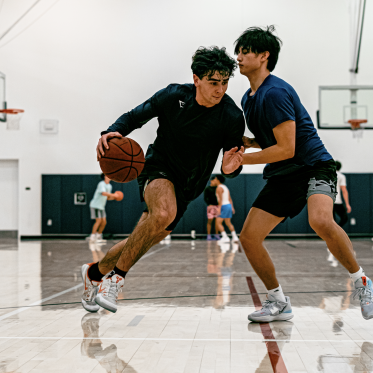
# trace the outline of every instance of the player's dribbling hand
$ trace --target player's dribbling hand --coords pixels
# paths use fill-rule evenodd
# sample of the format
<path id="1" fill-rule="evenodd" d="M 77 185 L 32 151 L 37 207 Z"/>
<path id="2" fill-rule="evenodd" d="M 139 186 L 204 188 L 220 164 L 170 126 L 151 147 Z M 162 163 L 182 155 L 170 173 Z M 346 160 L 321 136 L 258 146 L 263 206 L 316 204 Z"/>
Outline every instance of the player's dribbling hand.
<path id="1" fill-rule="evenodd" d="M 115 137 L 122 138 L 123 136 L 118 132 L 111 132 L 101 136 L 101 138 L 100 138 L 96 149 L 97 155 L 97 162 L 105 153 L 105 149 L 109 149 L 108 140 Z"/>
<path id="2" fill-rule="evenodd" d="M 252 139 L 245 136 L 243 136 L 242 139 L 244 148 L 247 149 L 253 147 L 255 144 L 255 139 Z"/>
<path id="3" fill-rule="evenodd" d="M 230 174 L 240 167 L 242 163 L 243 159 L 244 148 L 242 145 L 241 149 L 238 149 L 238 147 L 233 148 L 230 150 L 225 152 L 223 157 L 222 170 L 224 174 Z"/>

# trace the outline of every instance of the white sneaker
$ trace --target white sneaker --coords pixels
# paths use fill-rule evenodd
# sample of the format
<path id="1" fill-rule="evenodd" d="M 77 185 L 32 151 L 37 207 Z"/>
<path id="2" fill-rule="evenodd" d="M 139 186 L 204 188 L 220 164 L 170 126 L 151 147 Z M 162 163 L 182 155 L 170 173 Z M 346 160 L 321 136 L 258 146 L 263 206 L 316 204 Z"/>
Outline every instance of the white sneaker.
<path id="1" fill-rule="evenodd" d="M 238 243 L 239 241 L 239 240 L 238 236 L 232 236 L 231 242 L 234 243 Z"/>
<path id="2" fill-rule="evenodd" d="M 223 237 L 225 236 L 222 237 L 222 238 L 217 241 L 217 242 L 219 245 L 222 244 L 226 243 L 230 243 L 230 240 L 228 236 Z"/>
<path id="3" fill-rule="evenodd" d="M 96 312 L 100 309 L 99 305 L 95 303 L 95 299 L 98 291 L 98 287 L 101 282 L 91 281 L 88 275 L 88 270 L 94 263 L 90 263 L 88 264 L 84 264 L 81 268 L 81 274 L 83 282 L 84 288 L 83 295 L 82 293 L 81 300 L 83 308 L 90 312 Z"/>
<path id="4" fill-rule="evenodd" d="M 118 293 L 122 291 L 122 288 L 124 284 L 124 278 L 117 274 L 113 271 L 112 271 L 105 275 L 101 284 L 99 288 L 97 297 L 95 298 L 95 302 L 100 306 L 111 312 L 115 313 L 117 310 L 117 305 Z"/>

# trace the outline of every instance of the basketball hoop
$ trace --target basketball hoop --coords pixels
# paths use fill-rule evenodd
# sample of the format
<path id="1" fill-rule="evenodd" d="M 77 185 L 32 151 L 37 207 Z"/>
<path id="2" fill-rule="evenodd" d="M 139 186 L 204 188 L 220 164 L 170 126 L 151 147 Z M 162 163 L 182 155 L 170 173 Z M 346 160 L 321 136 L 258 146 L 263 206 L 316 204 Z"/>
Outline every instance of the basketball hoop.
<path id="1" fill-rule="evenodd" d="M 20 121 L 25 110 L 21 109 L 2 109 L 0 112 L 6 115 L 7 129 L 10 130 L 19 130 L 20 126 Z"/>
<path id="2" fill-rule="evenodd" d="M 351 126 L 351 130 L 353 131 L 353 137 L 356 138 L 362 138 L 363 132 L 364 127 L 362 125 L 363 123 L 367 123 L 369 121 L 366 119 L 352 119 L 348 120 L 348 122 Z"/>

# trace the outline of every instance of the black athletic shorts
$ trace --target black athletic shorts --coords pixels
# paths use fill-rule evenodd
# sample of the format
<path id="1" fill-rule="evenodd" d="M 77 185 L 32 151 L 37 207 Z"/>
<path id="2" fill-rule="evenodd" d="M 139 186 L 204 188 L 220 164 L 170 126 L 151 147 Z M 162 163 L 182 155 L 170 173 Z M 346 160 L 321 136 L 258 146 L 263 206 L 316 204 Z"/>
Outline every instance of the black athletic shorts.
<path id="1" fill-rule="evenodd" d="M 175 182 L 171 172 L 163 165 L 159 164 L 151 163 L 147 161 L 141 174 L 137 179 L 139 184 L 140 196 L 141 201 L 144 202 L 144 193 L 146 188 L 149 183 L 156 179 L 165 179 L 171 181 L 174 185 L 176 197 L 177 205 L 177 212 L 176 216 L 174 220 L 166 229 L 166 231 L 170 231 L 174 230 L 176 226 L 184 214 L 187 209 L 188 205 L 191 201 L 186 201 L 182 188 L 178 187 Z M 147 206 L 144 210 L 144 212 L 148 212 Z"/>
<path id="2" fill-rule="evenodd" d="M 330 196 L 335 202 L 337 178 L 335 160 L 317 162 L 312 166 L 305 166 L 298 171 L 288 175 L 274 176 L 268 179 L 266 184 L 254 202 L 252 206 L 258 208 L 278 217 L 285 217 L 284 222 L 287 217 L 293 218 L 301 212 L 307 203 L 307 199 L 314 194 L 324 194 Z"/>

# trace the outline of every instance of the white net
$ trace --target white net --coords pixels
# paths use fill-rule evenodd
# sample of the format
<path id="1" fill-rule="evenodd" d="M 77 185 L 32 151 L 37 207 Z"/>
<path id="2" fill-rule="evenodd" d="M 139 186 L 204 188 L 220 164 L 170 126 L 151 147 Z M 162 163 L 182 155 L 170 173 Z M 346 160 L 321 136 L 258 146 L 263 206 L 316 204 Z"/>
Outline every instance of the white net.
<path id="1" fill-rule="evenodd" d="M 6 116 L 7 130 L 19 130 L 20 128 L 20 123 L 23 113 L 24 112 L 19 112 L 17 113 L 13 113 L 11 114 L 7 113 Z"/>

